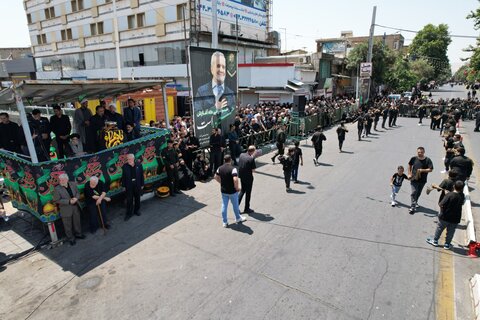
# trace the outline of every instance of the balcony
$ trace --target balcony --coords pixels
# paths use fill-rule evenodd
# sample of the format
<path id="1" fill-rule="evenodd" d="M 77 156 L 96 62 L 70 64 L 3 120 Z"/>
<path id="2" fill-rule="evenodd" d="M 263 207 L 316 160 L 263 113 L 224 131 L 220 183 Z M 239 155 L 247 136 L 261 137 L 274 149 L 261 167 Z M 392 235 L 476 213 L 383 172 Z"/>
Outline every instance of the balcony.
<path id="1" fill-rule="evenodd" d="M 85 46 L 91 46 L 101 44 L 108 44 L 113 42 L 113 33 L 107 33 L 109 34 L 104 34 L 95 36 L 87 37 L 85 39 Z"/>
<path id="2" fill-rule="evenodd" d="M 62 23 L 61 18 L 60 16 L 52 19 L 41 21 L 41 28 L 44 29 L 55 26 L 63 24 Z"/>
<path id="3" fill-rule="evenodd" d="M 51 52 L 52 50 L 52 45 L 50 44 L 45 44 L 41 45 L 37 45 L 33 46 L 34 52 L 35 54 L 40 53 Z"/>
<path id="4" fill-rule="evenodd" d="M 79 47 L 78 42 L 77 40 L 69 40 L 65 41 L 57 42 L 57 50 L 62 50 L 66 49 L 77 48 Z"/>

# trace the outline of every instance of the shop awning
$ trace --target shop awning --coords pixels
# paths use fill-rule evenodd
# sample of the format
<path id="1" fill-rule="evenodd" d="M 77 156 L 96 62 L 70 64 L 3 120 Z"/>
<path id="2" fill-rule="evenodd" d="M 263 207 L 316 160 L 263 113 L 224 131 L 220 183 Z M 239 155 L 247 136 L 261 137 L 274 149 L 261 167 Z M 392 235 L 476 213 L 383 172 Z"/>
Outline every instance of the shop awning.
<path id="1" fill-rule="evenodd" d="M 25 102 L 27 102 L 32 105 L 42 105 L 56 103 L 73 102 L 83 98 L 94 99 L 117 96 L 128 93 L 135 92 L 161 85 L 164 82 L 168 82 L 172 80 L 153 81 L 131 80 L 92 80 L 53 80 L 25 80 L 15 84 Z M 6 105 L 15 104 L 13 88 L 6 88 L 0 92 L 0 105 Z"/>

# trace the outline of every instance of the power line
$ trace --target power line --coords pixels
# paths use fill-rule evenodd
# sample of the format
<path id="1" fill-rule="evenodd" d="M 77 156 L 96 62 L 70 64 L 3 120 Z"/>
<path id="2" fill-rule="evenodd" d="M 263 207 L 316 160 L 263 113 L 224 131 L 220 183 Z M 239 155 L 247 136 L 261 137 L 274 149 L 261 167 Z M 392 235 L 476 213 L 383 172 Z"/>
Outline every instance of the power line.
<path id="1" fill-rule="evenodd" d="M 387 29 L 402 31 L 407 32 L 414 33 L 416 34 L 420 32 L 418 31 L 416 31 L 407 29 L 392 27 L 375 24 L 375 26 L 376 26 Z M 478 36 L 462 35 L 457 35 L 451 34 L 448 36 L 456 38 L 466 38 L 475 39 L 479 38 Z"/>

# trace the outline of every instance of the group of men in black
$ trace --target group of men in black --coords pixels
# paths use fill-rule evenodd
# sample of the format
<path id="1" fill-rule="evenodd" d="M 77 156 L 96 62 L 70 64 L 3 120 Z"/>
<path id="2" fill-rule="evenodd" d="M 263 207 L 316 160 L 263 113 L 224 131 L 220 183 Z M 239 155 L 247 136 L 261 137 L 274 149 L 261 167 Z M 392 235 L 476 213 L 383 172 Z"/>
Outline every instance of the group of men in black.
<path id="1" fill-rule="evenodd" d="M 57 156 L 60 160 L 65 157 L 73 157 L 95 152 L 105 149 L 105 145 L 100 138 L 101 131 L 105 128 L 106 122 L 115 123 L 117 129 L 124 130 L 124 142 L 130 141 L 140 137 L 140 129 L 141 111 L 133 99 L 128 99 L 128 105 L 123 111 L 123 115 L 116 111 L 116 105 L 112 103 L 107 107 L 106 102 L 102 101 L 96 108 L 96 113 L 92 114 L 88 106 L 88 100 L 84 99 L 80 103 L 81 107 L 75 110 L 73 120 L 73 128 L 70 118 L 63 113 L 62 105 L 52 105 L 54 114 L 50 118 L 44 117 L 39 109 L 34 109 L 27 117 L 36 154 L 39 162 L 49 161 L 51 157 L 50 149 L 53 143 L 56 148 Z M 0 148 L 21 155 L 29 156 L 26 140 L 22 129 L 14 122 L 10 121 L 8 113 L 0 113 Z M 55 137 L 52 139 L 52 132 Z"/>

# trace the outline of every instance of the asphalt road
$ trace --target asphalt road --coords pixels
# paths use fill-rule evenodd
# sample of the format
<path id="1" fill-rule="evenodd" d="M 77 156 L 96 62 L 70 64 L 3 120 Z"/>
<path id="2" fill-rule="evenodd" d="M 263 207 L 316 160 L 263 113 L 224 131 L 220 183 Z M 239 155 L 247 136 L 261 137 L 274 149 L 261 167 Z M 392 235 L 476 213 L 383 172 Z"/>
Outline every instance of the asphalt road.
<path id="1" fill-rule="evenodd" d="M 441 98 L 445 100 L 455 99 L 457 98 L 466 99 L 468 90 L 462 85 L 455 85 L 452 87 L 448 84 L 442 86 L 435 90 L 432 90 L 432 97 L 435 101 Z"/>
<path id="2" fill-rule="evenodd" d="M 405 166 L 419 145 L 424 146 L 435 167 L 428 180 L 438 183 L 441 179 L 442 145 L 437 132 L 430 131 L 428 126 L 417 126 L 417 120 L 400 118 L 397 128 L 380 132 L 361 142 L 355 141 L 356 129 L 352 126 L 344 146 L 345 153 L 338 153 L 335 130 L 328 130 L 320 167 L 312 165 L 313 148 L 303 144 L 305 166 L 300 168 L 299 178 L 303 183 L 293 186 L 294 192 L 285 193 L 281 166 L 270 162 L 271 155 L 265 155 L 257 160 L 259 167 L 255 177 L 252 207 L 256 211 L 245 224 L 224 229 L 221 222 L 219 188 L 215 181 L 203 184 L 179 197 L 164 200 L 152 199 L 143 203 L 143 215 L 124 223 L 120 213 L 114 213 L 113 228 L 106 237 L 98 233 L 72 247 L 65 246 L 37 253 L 7 267 L 0 275 L 0 319 L 9 319 L 137 319 L 436 319 L 441 306 L 449 312 L 448 299 L 439 299 L 444 283 L 440 276 L 453 270 L 440 266 L 441 259 L 464 259 L 461 252 L 454 251 L 445 256 L 443 249 L 430 247 L 424 240 L 434 232 L 437 195 L 421 195 L 419 212 L 412 216 L 408 212 L 410 185 L 405 183 L 398 197 L 401 206 L 392 209 L 389 203 L 389 179 L 399 165 Z M 457 301 L 456 308 L 470 312 L 467 293 L 462 292 L 464 300 Z M 455 278 L 463 279 L 464 274 L 455 274 Z M 229 219 L 234 219 L 230 208 Z M 460 285 L 459 290 L 468 290 Z"/>

